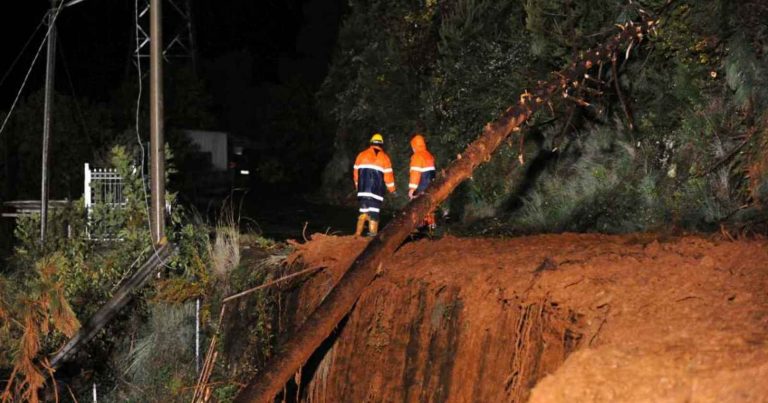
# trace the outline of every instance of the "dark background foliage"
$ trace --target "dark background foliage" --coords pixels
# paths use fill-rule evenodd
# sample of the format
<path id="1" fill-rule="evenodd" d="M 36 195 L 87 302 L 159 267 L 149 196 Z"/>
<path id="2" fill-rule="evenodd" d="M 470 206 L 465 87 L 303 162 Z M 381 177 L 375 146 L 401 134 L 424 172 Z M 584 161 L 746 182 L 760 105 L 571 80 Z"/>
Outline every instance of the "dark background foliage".
<path id="1" fill-rule="evenodd" d="M 599 43 L 622 24 L 648 12 L 663 10 L 662 23 L 657 35 L 619 57 L 617 77 L 604 65 L 602 95 L 583 94 L 591 104 L 590 108 L 556 103 L 553 113 L 542 112 L 529 126 L 523 152 L 527 164 L 518 167 L 519 148 L 514 143 L 504 148 L 454 195 L 448 206 L 453 217 L 469 223 L 486 217 L 474 230 L 512 232 L 577 230 L 619 232 L 678 226 L 694 229 L 714 229 L 722 220 L 738 220 L 748 207 L 760 206 L 764 177 L 762 159 L 766 126 L 765 95 L 758 91 L 764 81 L 767 30 L 759 18 L 768 12 L 761 2 L 682 1 L 664 2 L 510 0 L 506 1 L 457 0 L 416 2 L 354 1 L 340 31 L 336 56 L 319 95 L 325 112 L 338 126 L 333 159 L 324 176 L 328 196 L 343 199 L 351 160 L 373 131 L 383 131 L 394 158 L 399 188 L 405 186 L 409 134 L 419 131 L 427 132 L 430 146 L 443 167 L 521 92 L 563 67 L 582 51 Z M 625 114 L 613 80 L 617 80 L 628 110 Z"/>

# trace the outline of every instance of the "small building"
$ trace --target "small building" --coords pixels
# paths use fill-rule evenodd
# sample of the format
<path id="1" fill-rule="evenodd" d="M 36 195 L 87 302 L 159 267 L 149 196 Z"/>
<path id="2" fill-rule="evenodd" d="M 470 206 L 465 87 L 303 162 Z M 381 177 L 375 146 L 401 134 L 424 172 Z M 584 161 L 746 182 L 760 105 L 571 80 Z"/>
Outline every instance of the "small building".
<path id="1" fill-rule="evenodd" d="M 204 159 L 210 162 L 210 166 L 213 171 L 225 171 L 228 169 L 229 157 L 229 137 L 228 133 L 215 131 L 191 130 L 184 130 L 186 137 L 199 148 L 199 152 L 204 155 Z"/>

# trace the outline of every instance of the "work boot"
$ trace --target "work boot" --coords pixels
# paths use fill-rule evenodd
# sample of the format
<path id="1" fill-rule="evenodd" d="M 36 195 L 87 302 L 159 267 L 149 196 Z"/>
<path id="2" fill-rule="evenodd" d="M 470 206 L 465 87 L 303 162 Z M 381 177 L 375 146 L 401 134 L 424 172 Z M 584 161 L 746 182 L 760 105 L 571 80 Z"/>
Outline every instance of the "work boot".
<path id="1" fill-rule="evenodd" d="M 355 236 L 361 236 L 366 222 L 368 218 L 367 214 L 360 214 L 357 221 L 356 227 Z"/>
<path id="2" fill-rule="evenodd" d="M 376 236 L 378 231 L 378 222 L 376 221 L 370 220 L 369 223 L 369 236 Z"/>
<path id="3" fill-rule="evenodd" d="M 430 213 L 426 215 L 424 220 L 422 224 L 419 228 L 419 230 L 427 235 L 427 236 L 432 237 L 436 228 L 436 222 L 434 213 Z"/>
<path id="4" fill-rule="evenodd" d="M 424 225 L 428 227 L 429 229 L 433 229 L 436 228 L 436 222 L 435 215 L 434 213 L 430 213 L 428 214 L 427 214 L 424 221 Z"/>

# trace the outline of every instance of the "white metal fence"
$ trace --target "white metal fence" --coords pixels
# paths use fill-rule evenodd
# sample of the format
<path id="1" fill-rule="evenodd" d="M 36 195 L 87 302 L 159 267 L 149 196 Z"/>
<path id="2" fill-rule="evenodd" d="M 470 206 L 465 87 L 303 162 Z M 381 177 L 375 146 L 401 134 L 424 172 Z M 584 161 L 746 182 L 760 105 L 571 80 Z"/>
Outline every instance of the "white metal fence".
<path id="1" fill-rule="evenodd" d="M 98 240 L 115 240 L 120 229 L 119 222 L 109 218 L 117 216 L 117 212 L 126 202 L 123 190 L 123 179 L 115 169 L 92 169 L 89 164 L 84 163 L 84 203 L 88 217 L 87 234 L 89 239 Z M 99 213 L 95 213 L 96 208 L 102 209 Z"/>
<path id="2" fill-rule="evenodd" d="M 122 206 L 125 202 L 123 191 L 123 180 L 116 169 L 91 169 L 89 163 L 84 163 L 84 193 L 85 207 L 90 210 L 94 204 L 103 204 L 116 207 Z"/>

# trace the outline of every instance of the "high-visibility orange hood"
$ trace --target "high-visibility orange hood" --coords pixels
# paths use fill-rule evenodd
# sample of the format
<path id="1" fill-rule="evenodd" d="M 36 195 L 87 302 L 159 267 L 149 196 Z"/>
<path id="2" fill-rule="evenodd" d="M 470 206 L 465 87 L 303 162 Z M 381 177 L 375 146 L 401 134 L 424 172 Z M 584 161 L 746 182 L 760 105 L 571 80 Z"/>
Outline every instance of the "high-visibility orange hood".
<path id="1" fill-rule="evenodd" d="M 419 134 L 418 134 L 414 136 L 413 137 L 410 142 L 412 148 L 413 148 L 414 152 L 418 151 L 422 151 L 426 150 L 426 144 L 425 140 L 423 136 Z"/>

